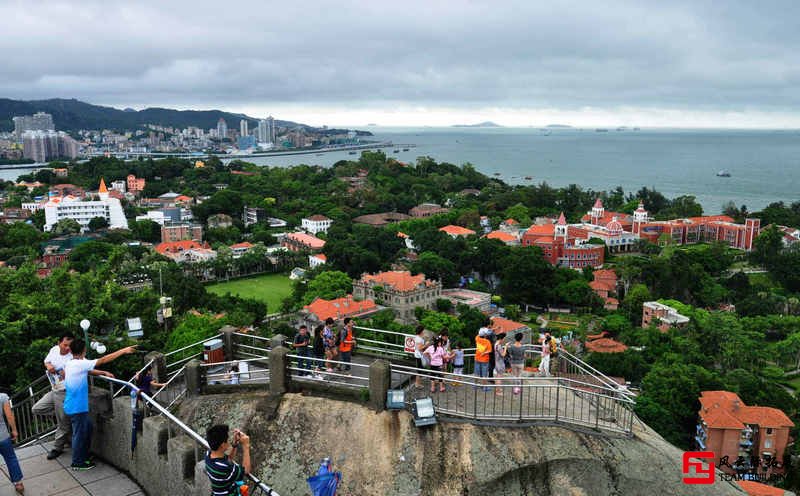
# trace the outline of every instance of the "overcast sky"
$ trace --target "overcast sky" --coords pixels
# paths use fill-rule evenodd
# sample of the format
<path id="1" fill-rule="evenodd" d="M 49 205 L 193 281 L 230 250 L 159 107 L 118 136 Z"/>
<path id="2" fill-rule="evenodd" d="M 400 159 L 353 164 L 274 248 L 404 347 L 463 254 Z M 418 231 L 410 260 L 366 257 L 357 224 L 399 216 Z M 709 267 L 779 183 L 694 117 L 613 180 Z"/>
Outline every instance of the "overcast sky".
<path id="1" fill-rule="evenodd" d="M 522 126 L 561 123 L 583 126 L 614 125 L 709 127 L 800 127 L 800 1 L 599 1 L 574 2 L 529 0 L 518 2 L 395 1 L 251 2 L 77 0 L 73 2 L 0 0 L 0 54 L 0 96 L 21 99 L 68 97 L 119 107 L 219 108 L 259 116 L 268 115 L 320 125 L 444 125 L 492 120 L 501 124 Z"/>

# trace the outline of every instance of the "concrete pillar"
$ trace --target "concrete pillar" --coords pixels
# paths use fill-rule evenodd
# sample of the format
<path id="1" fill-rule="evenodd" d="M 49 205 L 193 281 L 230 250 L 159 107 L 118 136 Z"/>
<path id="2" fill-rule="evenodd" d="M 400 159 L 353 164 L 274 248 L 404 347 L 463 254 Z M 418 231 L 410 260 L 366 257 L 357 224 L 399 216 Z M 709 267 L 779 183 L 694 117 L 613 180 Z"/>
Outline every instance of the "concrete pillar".
<path id="1" fill-rule="evenodd" d="M 154 351 L 147 354 L 144 359 L 145 363 L 150 363 L 152 360 L 152 373 L 154 381 L 163 383 L 168 380 L 168 372 L 166 366 L 166 360 L 164 354 Z"/>
<path id="2" fill-rule="evenodd" d="M 174 486 L 182 486 L 184 479 L 194 479 L 195 471 L 195 444 L 192 439 L 185 435 L 179 435 L 168 440 L 167 445 L 167 463 L 170 474 L 177 480 L 173 481 Z"/>
<path id="3" fill-rule="evenodd" d="M 184 374 L 185 372 L 187 397 L 193 397 L 202 394 L 204 382 L 204 372 L 200 361 L 196 359 L 193 359 L 186 363 Z"/>
<path id="4" fill-rule="evenodd" d="M 290 363 L 289 350 L 282 346 L 271 348 L 269 359 L 270 385 L 270 393 L 279 395 L 288 391 L 290 384 L 290 372 L 289 367 Z"/>
<path id="5" fill-rule="evenodd" d="M 235 360 L 234 353 L 234 333 L 238 331 L 238 328 L 228 325 L 221 327 L 220 332 L 222 335 L 223 347 L 224 349 L 225 361 L 231 361 Z"/>
<path id="6" fill-rule="evenodd" d="M 276 334 L 271 338 L 270 347 L 273 349 L 283 346 L 288 341 L 288 337 L 284 335 L 280 334 Z"/>
<path id="7" fill-rule="evenodd" d="M 390 362 L 384 359 L 380 359 L 374 361 L 369 367 L 369 398 L 370 407 L 379 412 L 386 409 L 386 405 L 387 393 L 391 386 L 391 366 Z"/>

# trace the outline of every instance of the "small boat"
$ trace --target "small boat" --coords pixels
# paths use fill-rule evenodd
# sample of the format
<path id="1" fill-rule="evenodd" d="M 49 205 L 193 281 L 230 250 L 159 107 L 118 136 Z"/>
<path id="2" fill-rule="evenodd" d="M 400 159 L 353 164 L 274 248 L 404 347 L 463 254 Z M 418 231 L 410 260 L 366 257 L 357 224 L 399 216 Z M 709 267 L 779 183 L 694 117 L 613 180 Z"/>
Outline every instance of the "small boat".
<path id="1" fill-rule="evenodd" d="M 594 130 L 597 132 L 608 132 L 608 129 L 602 128 L 598 128 Z"/>
<path id="2" fill-rule="evenodd" d="M 524 179 L 527 180 L 531 180 L 533 179 L 532 176 L 525 176 Z"/>
<path id="3" fill-rule="evenodd" d="M 399 153 L 400 151 L 400 149 L 397 149 L 393 150 L 393 153 Z"/>
<path id="4" fill-rule="evenodd" d="M 409 151 L 409 148 L 403 148 L 402 151 L 405 152 Z"/>
<path id="5" fill-rule="evenodd" d="M 355 155 L 358 153 L 355 151 L 350 151 L 349 154 L 351 155 Z"/>
<path id="6" fill-rule="evenodd" d="M 502 174 L 498 172 L 494 173 L 494 176 L 501 176 Z"/>
<path id="7" fill-rule="evenodd" d="M 717 172 L 717 177 L 731 177 L 731 173 L 727 170 L 724 169 Z"/>
<path id="8" fill-rule="evenodd" d="M 319 153 L 317 154 L 315 155 L 317 156 L 323 156 L 323 153 Z"/>

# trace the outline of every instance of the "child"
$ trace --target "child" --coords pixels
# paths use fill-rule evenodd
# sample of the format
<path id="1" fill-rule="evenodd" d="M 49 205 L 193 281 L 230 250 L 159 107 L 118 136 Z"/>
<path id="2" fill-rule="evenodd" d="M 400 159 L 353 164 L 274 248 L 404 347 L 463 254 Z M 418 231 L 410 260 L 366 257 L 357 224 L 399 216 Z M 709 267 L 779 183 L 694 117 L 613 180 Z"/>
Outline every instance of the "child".
<path id="1" fill-rule="evenodd" d="M 457 343 L 455 346 L 453 362 L 453 366 L 454 368 L 453 373 L 456 375 L 463 375 L 464 361 L 464 352 L 460 343 Z"/>

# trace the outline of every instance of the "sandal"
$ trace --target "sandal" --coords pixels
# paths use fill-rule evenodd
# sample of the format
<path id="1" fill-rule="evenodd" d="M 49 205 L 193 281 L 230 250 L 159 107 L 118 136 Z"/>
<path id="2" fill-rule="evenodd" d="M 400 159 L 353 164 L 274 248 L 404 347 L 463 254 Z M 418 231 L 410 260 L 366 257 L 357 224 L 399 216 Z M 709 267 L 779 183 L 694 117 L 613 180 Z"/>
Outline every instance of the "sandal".
<path id="1" fill-rule="evenodd" d="M 14 486 L 16 493 L 21 495 L 24 494 L 25 490 L 23 483 L 19 482 L 21 483 L 18 483 L 14 484 Z"/>

